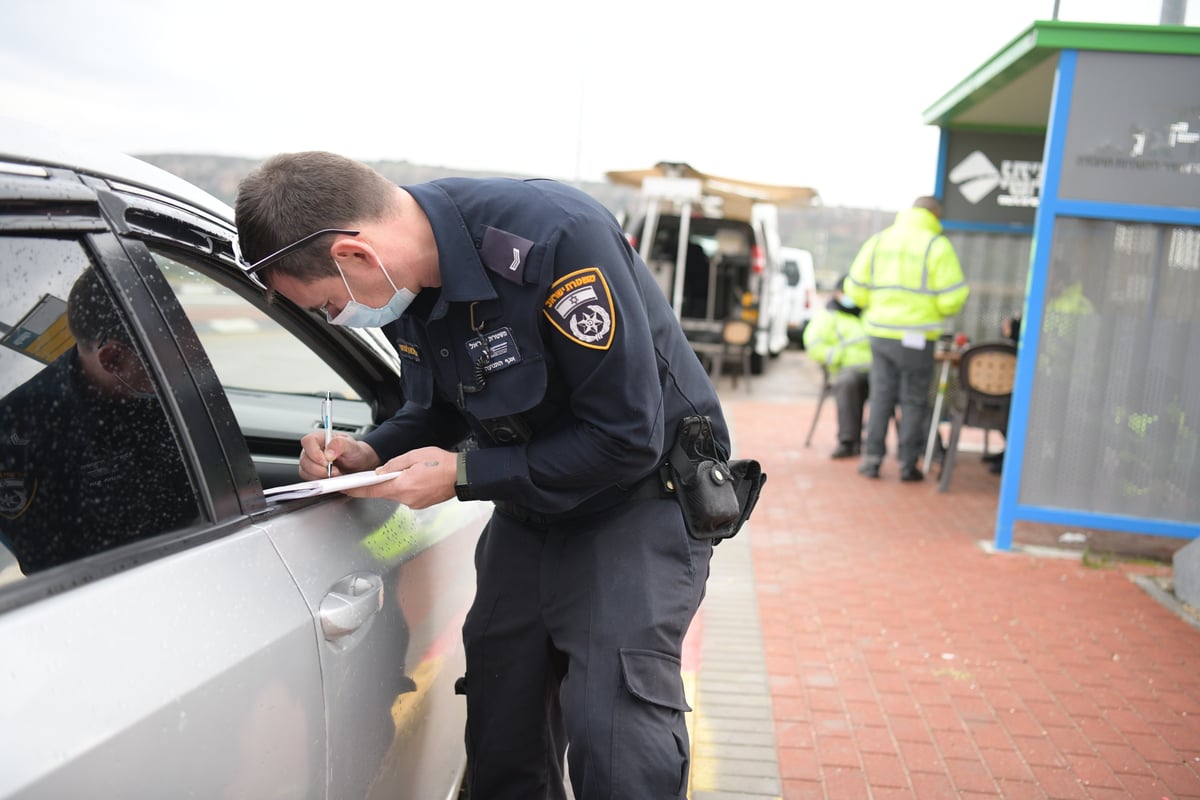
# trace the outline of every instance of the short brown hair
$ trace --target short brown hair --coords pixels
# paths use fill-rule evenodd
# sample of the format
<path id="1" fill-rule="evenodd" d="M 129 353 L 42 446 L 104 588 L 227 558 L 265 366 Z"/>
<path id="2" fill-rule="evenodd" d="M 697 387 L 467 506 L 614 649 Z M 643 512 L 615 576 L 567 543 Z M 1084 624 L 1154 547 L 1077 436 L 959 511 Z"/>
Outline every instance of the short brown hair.
<path id="1" fill-rule="evenodd" d="M 243 259 L 252 263 L 316 231 L 326 228 L 351 228 L 361 222 L 378 220 L 386 216 L 394 201 L 394 184 L 364 163 L 321 150 L 272 156 L 239 183 L 235 214 Z M 319 237 L 314 244 L 265 267 L 259 277 L 276 270 L 303 281 L 336 274 L 336 270 L 326 252 L 316 247 L 326 237 Z"/>
<path id="2" fill-rule="evenodd" d="M 922 208 L 929 211 L 941 220 L 943 212 L 942 206 L 940 202 L 936 197 L 930 196 L 923 196 L 916 198 L 913 204 L 913 208 Z"/>
<path id="3" fill-rule="evenodd" d="M 67 319 L 68 327 L 76 341 L 86 348 L 96 347 L 108 340 L 116 340 L 129 346 L 130 340 L 110 295 L 103 285 L 94 268 L 89 266 L 77 279 L 68 295 L 67 308 Z"/>

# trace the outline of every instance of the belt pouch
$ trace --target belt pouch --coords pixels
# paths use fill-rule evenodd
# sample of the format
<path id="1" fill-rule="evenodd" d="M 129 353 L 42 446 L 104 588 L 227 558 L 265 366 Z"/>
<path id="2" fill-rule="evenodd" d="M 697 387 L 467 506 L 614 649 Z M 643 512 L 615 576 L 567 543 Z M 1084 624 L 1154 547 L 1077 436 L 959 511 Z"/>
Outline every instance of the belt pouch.
<path id="1" fill-rule="evenodd" d="M 680 424 L 677 437 L 668 458 L 675 493 L 678 498 L 689 534 L 697 539 L 716 540 L 732 536 L 740 525 L 739 521 L 743 516 L 733 477 L 729 466 L 717 450 L 709 417 L 696 415 L 684 418 Z"/>
<path id="2" fill-rule="evenodd" d="M 733 536 L 749 518 L 758 500 L 762 487 L 766 480 L 766 474 L 762 472 L 760 463 L 756 460 L 748 459 L 731 460 L 728 465 L 734 484 L 740 510 L 740 514 L 729 536 Z"/>

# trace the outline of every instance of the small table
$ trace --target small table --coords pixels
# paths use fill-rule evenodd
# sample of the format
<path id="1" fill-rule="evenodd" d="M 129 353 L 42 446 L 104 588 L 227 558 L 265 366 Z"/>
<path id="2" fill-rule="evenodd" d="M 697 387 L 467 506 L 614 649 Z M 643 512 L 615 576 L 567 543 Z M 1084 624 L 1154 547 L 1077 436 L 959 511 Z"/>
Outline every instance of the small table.
<path id="1" fill-rule="evenodd" d="M 923 472 L 928 473 L 932 460 L 939 427 L 941 410 L 948 387 L 951 366 L 959 364 L 963 349 L 954 347 L 946 350 L 942 350 L 935 347 L 934 360 L 941 363 L 938 386 L 923 462 Z"/>

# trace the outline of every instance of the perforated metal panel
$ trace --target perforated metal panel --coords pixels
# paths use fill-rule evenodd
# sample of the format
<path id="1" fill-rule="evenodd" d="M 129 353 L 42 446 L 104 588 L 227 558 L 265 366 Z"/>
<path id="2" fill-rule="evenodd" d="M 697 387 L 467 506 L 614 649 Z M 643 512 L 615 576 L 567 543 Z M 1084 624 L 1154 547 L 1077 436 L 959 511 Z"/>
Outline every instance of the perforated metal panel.
<path id="1" fill-rule="evenodd" d="M 1004 318 L 1020 313 L 1023 306 L 1026 282 L 1030 264 L 1031 236 L 1015 234 L 953 231 L 946 233 L 958 255 L 970 292 L 967 302 L 960 314 L 945 324 L 948 329 L 965 333 L 974 342 L 1002 339 L 1001 323 Z"/>
<path id="2" fill-rule="evenodd" d="M 1058 217 L 1056 222 L 1042 317 L 1019 495 L 1021 503 L 1186 522 L 1200 522 L 1200 228 Z"/>

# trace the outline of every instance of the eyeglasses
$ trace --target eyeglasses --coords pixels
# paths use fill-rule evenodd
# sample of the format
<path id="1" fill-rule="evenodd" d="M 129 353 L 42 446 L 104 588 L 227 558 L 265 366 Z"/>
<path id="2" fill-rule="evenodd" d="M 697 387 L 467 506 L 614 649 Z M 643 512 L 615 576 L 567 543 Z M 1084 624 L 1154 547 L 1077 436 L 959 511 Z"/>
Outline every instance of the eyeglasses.
<path id="1" fill-rule="evenodd" d="M 245 272 L 257 285 L 267 288 L 255 274 L 266 267 L 301 249 L 314 240 L 326 234 L 340 234 L 356 236 L 360 233 L 356 230 L 326 228 L 311 233 L 289 244 L 269 255 L 246 267 Z"/>

